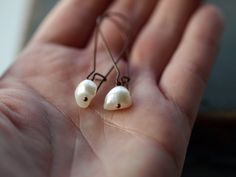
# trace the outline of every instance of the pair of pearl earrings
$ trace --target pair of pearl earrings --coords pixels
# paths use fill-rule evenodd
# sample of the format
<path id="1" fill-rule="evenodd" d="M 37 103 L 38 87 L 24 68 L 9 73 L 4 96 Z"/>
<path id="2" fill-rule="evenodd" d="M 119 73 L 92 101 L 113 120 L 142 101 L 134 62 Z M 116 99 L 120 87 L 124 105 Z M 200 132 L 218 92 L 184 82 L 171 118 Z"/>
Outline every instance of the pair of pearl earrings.
<path id="1" fill-rule="evenodd" d="M 110 92 L 106 95 L 104 103 L 104 109 L 107 110 L 116 110 L 128 108 L 132 105 L 132 101 L 131 96 L 129 91 L 126 87 L 122 86 L 117 86 L 115 87 L 109 91 Z M 97 86 L 93 81 L 89 80 L 83 80 L 78 86 L 75 92 L 75 96 L 77 104 L 82 108 L 87 108 L 93 99 L 96 95 L 97 91 Z"/>
<path id="2" fill-rule="evenodd" d="M 114 58 L 103 33 L 100 28 L 102 22 L 105 18 L 109 18 L 119 29 L 121 25 L 112 17 L 118 17 L 121 19 L 126 20 L 126 17 L 119 13 L 109 12 L 111 13 L 106 13 L 101 16 L 97 19 L 97 24 L 95 32 L 94 58 L 93 65 L 94 63 L 93 71 L 88 75 L 86 80 L 82 81 L 77 87 L 75 91 L 75 100 L 79 107 L 83 108 L 87 108 L 95 97 L 102 83 L 106 81 L 109 74 L 115 69 L 117 73 L 116 82 L 116 86 L 108 92 L 105 98 L 103 106 L 105 110 L 113 111 L 111 110 L 119 110 L 129 108 L 132 104 L 132 100 L 131 95 L 128 89 L 128 85 L 130 78 L 126 76 L 120 77 L 120 71 L 117 65 L 120 60 L 125 54 L 127 57 L 127 51 L 129 44 L 129 35 L 121 35 L 125 40 L 125 44 L 122 50 L 116 59 Z M 111 58 L 113 65 L 106 75 L 104 77 L 101 73 L 96 73 L 96 61 L 97 51 L 98 37 L 100 33 L 101 38 L 110 58 Z M 102 79 L 98 87 L 94 81 L 97 75 L 102 78 Z"/>

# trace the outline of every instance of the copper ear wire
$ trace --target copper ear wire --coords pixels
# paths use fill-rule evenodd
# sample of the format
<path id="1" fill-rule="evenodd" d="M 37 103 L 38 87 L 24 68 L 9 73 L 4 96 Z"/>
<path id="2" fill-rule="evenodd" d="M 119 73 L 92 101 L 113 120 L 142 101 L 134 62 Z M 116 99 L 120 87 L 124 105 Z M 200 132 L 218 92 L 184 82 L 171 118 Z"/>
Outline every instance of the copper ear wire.
<path id="1" fill-rule="evenodd" d="M 117 73 L 116 80 L 116 84 L 119 85 L 124 85 L 122 86 L 128 87 L 128 82 L 129 84 L 130 79 L 128 76 L 124 76 L 120 78 L 120 71 L 118 67 L 118 64 L 122 57 L 128 57 L 129 53 L 128 50 L 130 44 L 129 41 L 130 31 L 130 27 L 129 30 L 128 35 L 125 33 L 123 31 L 122 25 L 115 19 L 112 17 L 114 16 L 118 17 L 124 21 L 128 23 L 129 22 L 125 16 L 119 13 L 115 12 L 108 12 L 97 18 L 96 22 L 95 37 L 94 52 L 93 63 L 93 70 L 87 77 L 87 79 L 91 79 L 93 82 L 96 78 L 96 76 L 98 76 L 102 78 L 100 83 L 99 84 L 97 89 L 99 89 L 103 83 L 107 80 L 107 78 L 113 70 L 114 69 L 115 69 Z M 111 20 L 110 21 L 119 29 L 120 34 L 124 41 L 124 46 L 116 59 L 113 56 L 110 48 L 101 29 L 101 25 L 102 23 L 106 18 Z M 97 72 L 96 71 L 97 64 L 96 66 L 97 55 L 98 41 L 99 34 L 100 34 L 103 44 L 106 49 L 108 56 L 111 58 L 113 65 L 105 75 L 105 76 Z M 127 66 L 128 68 L 128 63 Z"/>

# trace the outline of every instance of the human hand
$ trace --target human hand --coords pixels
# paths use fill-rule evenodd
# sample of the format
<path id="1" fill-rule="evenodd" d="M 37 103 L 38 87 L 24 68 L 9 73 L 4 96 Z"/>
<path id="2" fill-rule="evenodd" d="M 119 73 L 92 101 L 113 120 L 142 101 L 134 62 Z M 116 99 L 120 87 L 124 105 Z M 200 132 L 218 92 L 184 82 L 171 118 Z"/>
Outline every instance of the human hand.
<path id="1" fill-rule="evenodd" d="M 114 2 L 107 0 L 96 1 L 92 0 L 65 0 L 60 3 L 41 27 L 26 49 L 20 54 L 17 60 L 1 79 L 0 86 L 0 157 L 0 168 L 1 176 L 43 177 L 48 176 L 63 177 L 67 176 L 76 177 L 148 177 L 170 177 L 180 176 L 187 146 L 198 108 L 217 50 L 223 26 L 221 15 L 215 7 L 208 5 L 200 5 L 200 1 L 192 0 L 165 0 L 158 2 L 154 0 L 118 0 Z M 92 38 L 96 17 L 104 12 L 111 3 L 113 3 L 109 10 L 125 14 L 132 20 L 133 44 L 130 59 L 131 80 L 130 89 L 134 103 L 131 108 L 119 111 L 109 112 L 103 110 L 103 104 L 106 93 L 114 86 L 112 77 L 104 84 L 91 105 L 88 109 L 79 109 L 74 100 L 74 91 L 78 83 L 86 78 L 87 74 L 91 71 L 92 57 Z M 102 28 L 109 39 L 109 43 L 114 52 L 118 51 L 122 44 L 118 33 L 111 24 L 105 23 Z M 110 67 L 100 56 L 98 67 L 101 72 Z M 98 55 L 102 56 L 106 51 L 100 50 Z M 121 67 L 125 66 L 125 61 L 121 61 Z"/>

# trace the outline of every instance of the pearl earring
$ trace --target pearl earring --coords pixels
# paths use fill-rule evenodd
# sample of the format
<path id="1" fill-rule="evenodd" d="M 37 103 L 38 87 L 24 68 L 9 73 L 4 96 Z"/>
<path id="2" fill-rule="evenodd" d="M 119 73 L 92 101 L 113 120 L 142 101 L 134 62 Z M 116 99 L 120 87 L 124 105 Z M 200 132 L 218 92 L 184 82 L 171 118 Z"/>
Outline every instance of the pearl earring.
<path id="1" fill-rule="evenodd" d="M 132 106 L 132 99 L 129 90 L 124 86 L 127 85 L 128 85 L 129 79 L 128 77 L 123 77 L 122 80 L 126 79 L 125 80 L 127 81 L 123 81 L 121 85 L 119 84 L 115 87 L 109 91 L 110 92 L 106 95 L 104 103 L 104 109 L 107 110 L 111 111 L 114 110 L 119 110 L 128 108 Z"/>
<path id="2" fill-rule="evenodd" d="M 82 81 L 78 86 L 75 91 L 75 95 L 76 103 L 82 108 L 87 108 L 92 100 L 95 96 L 97 91 L 97 85 L 92 81 L 87 79 L 87 80 Z"/>
<path id="3" fill-rule="evenodd" d="M 117 60 L 115 60 L 107 43 L 106 44 L 106 40 L 104 40 L 104 45 L 105 45 L 107 49 L 115 69 L 117 73 L 117 77 L 116 80 L 117 86 L 110 90 L 108 94 L 106 95 L 104 103 L 104 109 L 106 110 L 110 110 L 110 111 L 123 109 L 128 108 L 132 105 L 132 101 L 130 93 L 128 89 L 128 84 L 130 80 L 130 78 L 126 76 L 123 76 L 120 80 L 120 69 L 119 71 Z M 122 57 L 123 57 L 125 54 L 127 58 L 128 56 L 127 48 L 125 47 L 123 51 L 122 49 L 122 55 L 119 56 Z M 101 33 L 102 38 L 104 38 L 104 37 Z M 127 65 L 128 67 L 128 62 Z"/>
<path id="4" fill-rule="evenodd" d="M 99 73 L 96 73 L 96 63 L 97 51 L 97 47 L 99 31 L 99 27 L 102 20 L 98 20 L 100 21 L 97 21 L 97 27 L 95 31 L 95 39 L 93 63 L 93 71 L 88 75 L 86 80 L 82 81 L 77 87 L 75 91 L 75 99 L 78 106 L 82 108 L 87 108 L 90 104 L 94 97 L 95 97 L 98 90 L 102 84 L 102 83 L 106 81 L 106 77 Z M 100 76 L 102 79 L 99 85 L 98 87 L 94 81 L 96 78 L 96 76 Z"/>

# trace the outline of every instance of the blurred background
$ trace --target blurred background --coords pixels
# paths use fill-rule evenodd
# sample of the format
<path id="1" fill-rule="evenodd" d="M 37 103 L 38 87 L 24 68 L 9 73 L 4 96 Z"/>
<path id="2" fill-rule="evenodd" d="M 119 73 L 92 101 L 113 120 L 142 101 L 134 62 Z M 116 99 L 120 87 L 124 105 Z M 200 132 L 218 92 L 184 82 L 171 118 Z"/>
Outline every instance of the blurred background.
<path id="1" fill-rule="evenodd" d="M 187 155 L 187 157 L 182 177 L 236 177 L 236 90 L 236 18 L 236 0 L 211 0 L 207 2 L 215 3 L 224 13 L 226 24 L 225 33 L 222 42 L 222 47 L 209 82 L 205 95 L 202 102 L 198 120 L 194 129 Z M 42 0 L 38 1 L 34 0 L 19 0 L 15 1 L 11 0 L 0 0 L 0 76 L 12 62 L 19 51 L 20 51 L 30 38 L 42 20 L 48 12 L 55 4 L 58 0 Z"/>

